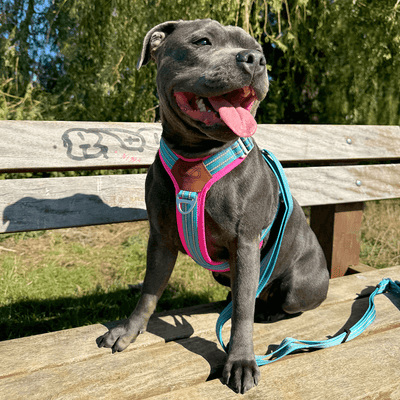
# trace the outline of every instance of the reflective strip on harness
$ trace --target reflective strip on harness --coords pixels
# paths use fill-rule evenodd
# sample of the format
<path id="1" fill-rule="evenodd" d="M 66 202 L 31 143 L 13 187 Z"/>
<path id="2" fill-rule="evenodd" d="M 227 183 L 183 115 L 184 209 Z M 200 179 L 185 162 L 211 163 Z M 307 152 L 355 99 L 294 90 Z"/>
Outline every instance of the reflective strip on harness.
<path id="1" fill-rule="evenodd" d="M 181 241 L 188 255 L 203 267 L 209 270 L 219 272 L 229 271 L 228 261 L 220 262 L 213 261 L 208 253 L 205 236 L 205 216 L 204 212 L 206 195 L 211 186 L 243 161 L 254 146 L 252 138 L 239 138 L 234 144 L 217 154 L 200 159 L 186 159 L 177 155 L 168 147 L 162 138 L 160 148 L 160 159 L 174 184 L 176 197 L 176 212 L 178 229 Z M 270 226 L 262 232 L 260 245 L 269 231 Z"/>

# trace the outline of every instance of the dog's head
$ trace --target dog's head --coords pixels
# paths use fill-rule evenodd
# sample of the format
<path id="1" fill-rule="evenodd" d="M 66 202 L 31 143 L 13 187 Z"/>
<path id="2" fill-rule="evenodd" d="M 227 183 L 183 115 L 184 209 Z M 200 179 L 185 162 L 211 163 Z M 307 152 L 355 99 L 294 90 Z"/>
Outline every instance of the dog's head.
<path id="1" fill-rule="evenodd" d="M 268 89 L 268 78 L 266 68 L 266 62 L 261 46 L 240 27 L 224 26 L 215 21 L 208 19 L 191 21 L 172 21 L 163 23 L 151 29 L 145 37 L 141 56 L 137 65 L 138 69 L 152 59 L 156 62 L 158 71 L 157 80 L 161 117 L 165 131 L 171 135 L 177 134 L 192 143 L 209 139 L 225 142 L 231 141 L 238 136 L 250 136 L 254 134 L 257 127 L 254 117 L 260 101 L 266 96 Z"/>

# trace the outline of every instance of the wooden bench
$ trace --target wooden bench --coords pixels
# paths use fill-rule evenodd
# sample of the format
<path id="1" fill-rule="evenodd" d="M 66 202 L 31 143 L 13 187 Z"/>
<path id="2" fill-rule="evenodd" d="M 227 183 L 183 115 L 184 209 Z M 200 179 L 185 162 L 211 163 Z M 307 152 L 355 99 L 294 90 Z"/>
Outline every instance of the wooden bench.
<path id="1" fill-rule="evenodd" d="M 302 339 L 322 339 L 342 331 L 362 315 L 366 307 L 366 295 L 384 276 L 400 280 L 400 266 L 382 270 L 373 270 L 359 263 L 359 236 L 364 201 L 380 199 L 400 198 L 400 127 L 260 125 L 254 138 L 261 147 L 272 151 L 284 166 L 293 194 L 302 206 L 310 206 L 310 223 L 324 248 L 332 278 L 359 271 L 363 272 L 331 281 L 329 296 L 322 306 L 297 318 L 273 324 L 256 324 L 254 339 L 256 354 L 265 354 L 269 346 L 278 345 L 286 335 Z M 200 399 L 231 398 L 237 396 L 217 379 L 226 356 L 216 343 L 215 322 L 222 304 L 211 304 L 153 316 L 147 332 L 124 352 L 117 355 L 96 347 L 95 340 L 112 324 L 96 325 L 1 342 L 0 398 L 58 398 Z M 377 297 L 378 318 L 366 333 L 353 341 L 331 349 L 292 356 L 262 369 L 261 384 L 244 396 L 249 398 L 316 399 L 400 398 L 399 380 L 400 376 L 400 301 L 391 295 L 381 295 Z M 123 123 L 0 121 L 0 173 L 143 168 L 151 164 L 158 148 L 161 129 L 160 124 Z M 8 180 L 0 181 L 1 233 L 113 223 L 146 219 L 144 196 L 145 174 L 130 174 Z M 229 335 L 229 324 L 223 333 Z"/>

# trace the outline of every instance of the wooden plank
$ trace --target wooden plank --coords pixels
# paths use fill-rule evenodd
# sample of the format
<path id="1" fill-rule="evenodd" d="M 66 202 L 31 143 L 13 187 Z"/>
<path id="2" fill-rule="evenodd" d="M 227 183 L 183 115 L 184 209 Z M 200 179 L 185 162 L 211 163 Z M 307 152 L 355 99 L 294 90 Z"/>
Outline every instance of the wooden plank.
<path id="1" fill-rule="evenodd" d="M 365 271 L 362 273 L 345 276 L 338 279 L 330 280 L 327 298 L 320 307 L 328 307 L 334 304 L 345 301 L 353 300 L 362 293 L 363 296 L 367 296 L 368 294 L 372 293 L 378 283 L 385 278 L 389 278 L 400 281 L 400 265 L 383 269 L 374 269 L 371 271 Z"/>
<path id="2" fill-rule="evenodd" d="M 0 182 L 0 214 L 3 222 L 0 226 L 0 232 L 12 232 L 88 225 L 138 220 L 146 218 L 144 198 L 144 190 L 145 174 L 128 175 L 35 179 L 5 180 Z M 400 163 L 390 165 L 381 165 L 328 167 L 292 168 L 285 169 L 293 195 L 302 206 L 334 204 L 392 198 L 400 198 Z M 357 185 L 358 180 L 362 185 Z"/>
<path id="3" fill-rule="evenodd" d="M 350 342 L 337 347 L 285 359 L 269 366 L 261 367 L 260 384 L 239 398 L 257 400 L 271 399 L 278 400 L 303 400 L 307 399 L 320 400 L 330 399 L 351 400 L 398 400 L 400 396 L 400 371 L 399 367 L 400 347 L 398 338 L 400 334 L 400 327 L 374 335 L 356 339 Z M 213 400 L 217 398 L 221 400 L 237 399 L 238 395 L 234 393 L 217 379 L 211 381 L 150 397 L 149 400 L 178 400 L 182 399 L 201 400 Z"/>
<path id="4" fill-rule="evenodd" d="M 31 372 L 56 367 L 60 365 L 68 365 L 102 357 L 109 357 L 109 350 L 98 349 L 95 343 L 96 338 L 106 332 L 107 328 L 100 324 L 87 326 L 23 338 L 0 342 L 0 352 L 2 359 L 0 366 L 0 382 L 7 377 L 22 375 L 27 375 Z M 279 342 L 284 336 L 294 336 L 300 338 L 299 334 L 315 335 L 334 334 L 346 321 L 352 309 L 353 301 L 361 292 L 364 297 L 370 293 L 383 278 L 389 277 L 395 280 L 400 280 L 400 266 L 344 277 L 331 281 L 327 299 L 318 309 L 305 313 L 301 317 L 272 324 L 256 324 L 257 334 L 255 338 L 258 347 L 258 351 L 263 352 L 268 344 Z M 135 354 L 139 350 L 164 343 L 191 337 L 210 337 L 210 340 L 215 340 L 215 324 L 219 314 L 223 308 L 220 303 L 212 303 L 204 306 L 197 306 L 153 315 L 150 320 L 148 331 L 126 349 L 123 354 L 131 353 Z M 326 316 L 320 320 L 332 320 L 337 326 L 326 327 L 324 333 L 316 328 L 315 312 L 321 313 Z M 337 315 L 331 310 L 334 305 L 346 303 L 345 312 L 339 306 Z M 378 311 L 378 317 L 391 318 L 393 314 L 389 313 L 385 314 L 379 306 Z M 295 327 L 302 327 L 302 332 Z"/>
<path id="5" fill-rule="evenodd" d="M 396 126 L 315 125 L 259 125 L 255 137 L 258 145 L 271 151 L 282 161 L 294 161 L 364 159 L 383 159 L 400 158 L 400 127 Z"/>
<path id="6" fill-rule="evenodd" d="M 75 169 L 125 168 L 151 165 L 158 147 L 162 129 L 160 124 L 138 123 L 90 122 L 59 121 L 55 122 L 35 121 L 0 121 L 0 172 Z M 396 126 L 277 125 L 259 125 L 258 130 L 254 137 L 260 147 L 270 150 L 282 161 L 291 162 L 295 161 L 365 159 L 398 159 L 400 155 L 400 128 Z"/>
<path id="7" fill-rule="evenodd" d="M 369 266 L 364 264 L 358 263 L 357 265 L 353 265 L 348 269 L 348 273 L 353 274 L 363 273 L 371 271 L 373 271 L 375 268 Z"/>
<path id="8" fill-rule="evenodd" d="M 346 166 L 324 167 L 294 168 L 286 168 L 285 172 L 287 176 L 292 193 L 299 203 L 303 206 L 350 203 L 381 199 L 400 198 L 400 164 L 384 164 L 382 165 Z"/>
<path id="9" fill-rule="evenodd" d="M 102 176 L 63 178 L 10 180 L 0 181 L 0 215 L 2 219 L 0 226 L 0 232 L 11 232 L 102 224 L 147 219 L 147 214 L 144 199 L 144 188 L 146 175 L 142 174 Z"/>
<path id="10" fill-rule="evenodd" d="M 317 237 L 323 249 L 326 259 L 331 278 L 344 276 L 350 266 L 359 264 L 360 244 L 360 232 L 363 213 L 364 203 L 360 202 L 358 203 L 353 203 L 316 206 L 311 207 L 310 218 L 310 225 Z"/>
<path id="11" fill-rule="evenodd" d="M 339 204 L 335 206 L 335 216 L 334 235 L 332 251 L 331 278 L 335 278 L 343 276 L 351 265 L 355 265 L 359 263 L 359 256 L 361 248 L 361 226 L 363 215 L 364 203 L 359 202 L 357 203 Z"/>
<path id="12" fill-rule="evenodd" d="M 0 121 L 0 172 L 16 171 L 94 169 L 115 168 L 132 168 L 151 165 L 158 149 L 162 129 L 160 124 L 125 123 L 85 122 L 68 122 L 64 121 L 50 122 L 22 121 Z"/>
<path id="13" fill-rule="evenodd" d="M 132 351 L 112 355 L 110 350 L 102 349 L 104 354 L 68 364 L 63 364 L 63 360 L 58 357 L 58 364 L 22 374 L 4 377 L 0 382 L 0 390 L 5 398 L 21 399 L 28 397 L 32 399 L 43 399 L 52 396 L 60 399 L 77 398 L 112 398 L 141 399 L 165 394 L 205 382 L 212 372 L 222 367 L 226 356 L 217 346 L 212 332 L 165 344 L 157 344 Z M 352 346 L 341 350 L 333 357 L 354 359 L 357 352 L 362 351 L 361 359 L 372 355 L 380 354 L 380 358 L 391 353 L 396 357 L 400 352 L 398 338 L 400 322 L 400 298 L 382 295 L 375 298 L 379 317 L 361 338 L 351 341 Z M 368 304 L 368 299 L 364 298 L 353 303 L 345 302 L 305 313 L 300 317 L 285 322 L 290 324 L 290 335 L 311 338 L 322 338 L 326 333 L 331 334 L 339 332 L 348 318 L 360 317 Z M 297 381 L 296 375 L 311 362 L 315 368 L 324 369 L 324 375 L 330 374 L 330 370 L 343 370 L 343 364 L 332 368 L 325 357 L 329 357 L 329 351 L 319 351 L 319 361 L 313 361 L 310 354 L 297 355 L 274 365 L 262 368 L 268 376 L 273 376 L 275 380 L 283 378 L 282 371 L 276 373 L 274 366 L 286 362 L 292 378 Z M 287 329 L 280 323 L 273 324 L 257 324 L 254 334 L 255 353 L 264 352 L 268 344 L 277 344 L 286 334 Z M 364 361 L 358 368 L 368 372 L 371 367 Z M 32 364 L 28 349 L 24 351 Z M 394 330 L 398 336 L 391 335 L 390 330 Z M 393 364 L 389 364 L 391 368 L 384 367 L 389 373 Z M 59 343 L 58 347 L 63 347 L 65 343 Z M 396 383 L 399 372 L 394 377 Z"/>

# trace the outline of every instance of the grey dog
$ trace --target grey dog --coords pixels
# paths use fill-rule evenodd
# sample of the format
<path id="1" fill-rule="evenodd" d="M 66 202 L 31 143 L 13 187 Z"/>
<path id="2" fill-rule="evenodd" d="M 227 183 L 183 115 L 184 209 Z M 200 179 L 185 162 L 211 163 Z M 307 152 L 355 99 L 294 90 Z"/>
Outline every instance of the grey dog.
<path id="1" fill-rule="evenodd" d="M 308 226 L 304 213 L 295 198 L 293 211 L 287 225 L 278 259 L 271 278 L 256 302 L 255 298 L 260 272 L 260 258 L 267 252 L 269 235 L 265 238 L 260 249 L 259 242 L 261 230 L 270 225 L 274 219 L 279 201 L 279 189 L 276 177 L 263 159 L 257 144 L 243 162 L 212 186 L 207 195 L 205 207 L 206 243 L 214 261 L 229 260 L 230 272 L 214 273 L 217 282 L 230 286 L 233 305 L 231 335 L 229 351 L 222 375 L 223 381 L 237 392 L 244 393 L 258 383 L 260 372 L 255 360 L 252 333 L 255 313 L 264 320 L 273 321 L 315 308 L 323 302 L 327 294 L 329 277 L 323 252 L 314 234 Z M 241 136 L 248 136 L 247 127 L 254 127 L 254 117 L 259 103 L 267 94 L 269 83 L 262 47 L 241 28 L 222 25 L 215 21 L 209 19 L 190 21 L 169 21 L 156 26 L 147 33 L 137 68 L 153 60 L 157 65 L 157 83 L 164 142 L 176 153 L 186 158 L 196 158 L 214 154 L 230 146 Z M 146 202 L 150 226 L 146 273 L 140 300 L 127 320 L 109 331 L 99 339 L 99 347 L 112 348 L 113 352 L 122 351 L 144 331 L 160 297 L 165 289 L 175 264 L 178 251 L 185 252 L 178 233 L 174 185 L 157 155 L 148 172 L 146 183 Z M 224 113 L 215 108 L 210 98 L 230 99 L 233 92 L 252 97 L 253 105 L 247 110 L 237 104 Z M 177 93 L 185 93 L 187 100 L 184 106 Z"/>

